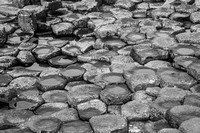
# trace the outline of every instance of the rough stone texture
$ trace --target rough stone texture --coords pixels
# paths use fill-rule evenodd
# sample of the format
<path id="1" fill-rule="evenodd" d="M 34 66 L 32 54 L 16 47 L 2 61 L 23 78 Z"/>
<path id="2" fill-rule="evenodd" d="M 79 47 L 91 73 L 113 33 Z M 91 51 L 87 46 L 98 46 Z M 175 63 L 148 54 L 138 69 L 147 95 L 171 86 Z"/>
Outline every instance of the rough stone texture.
<path id="1" fill-rule="evenodd" d="M 46 17 L 46 10 L 44 6 L 38 5 L 28 5 L 24 7 L 20 10 L 27 11 L 33 13 L 36 17 L 37 19 L 41 19 L 45 17 Z"/>
<path id="2" fill-rule="evenodd" d="M 47 60 L 55 56 L 59 55 L 60 51 L 60 49 L 56 47 L 52 46 L 38 46 L 34 49 L 32 50 L 34 51 L 32 51 L 35 58 L 42 62 L 47 62 Z"/>
<path id="3" fill-rule="evenodd" d="M 106 112 L 106 104 L 101 101 L 97 99 L 93 99 L 95 100 L 91 100 L 87 102 L 81 103 L 77 105 L 77 109 L 79 113 L 80 118 L 83 119 L 87 119 L 85 120 L 92 118 L 93 116 L 97 116 L 102 114 Z"/>
<path id="4" fill-rule="evenodd" d="M 93 131 L 89 123 L 84 121 L 76 120 L 77 121 L 68 122 L 62 125 L 58 133 L 93 133 Z"/>
<path id="5" fill-rule="evenodd" d="M 188 32 L 184 32 L 186 33 L 181 33 L 177 35 L 176 36 L 177 39 L 179 43 L 190 43 L 199 44 L 200 42 L 200 38 L 199 40 L 200 34 L 199 32 L 194 32 L 192 33 Z"/>
<path id="6" fill-rule="evenodd" d="M 200 112 L 200 108 L 198 107 L 193 106 L 189 105 L 178 105 L 180 106 L 176 106 L 170 109 L 166 112 L 166 119 L 172 127 L 178 128 L 183 122 L 192 118 L 199 117 L 200 115 L 199 110 Z"/>
<path id="7" fill-rule="evenodd" d="M 200 14 L 200 12 L 195 12 L 190 15 L 190 20 L 194 23 L 200 23 L 200 18 L 199 20 Z"/>
<path id="8" fill-rule="evenodd" d="M 65 108 L 67 109 L 63 109 L 54 113 L 53 112 L 50 116 L 58 119 L 63 122 L 68 122 L 72 121 L 79 120 L 78 114 L 77 110 L 76 110 L 73 108 Z"/>
<path id="9" fill-rule="evenodd" d="M 187 90 L 193 86 L 193 85 L 197 83 L 196 82 L 193 77 L 192 77 L 186 73 L 178 70 L 177 69 L 169 68 L 163 68 L 162 70 L 162 68 L 157 71 L 157 74 L 161 82 L 160 84 L 162 88 L 163 87 L 167 86 L 170 87 L 174 87 L 174 86 L 182 88 Z"/>
<path id="10" fill-rule="evenodd" d="M 17 92 L 13 89 L 9 87 L 0 87 L 0 94 L 1 98 L 0 96 L 0 102 L 9 103 L 13 98 L 17 96 Z"/>
<path id="11" fill-rule="evenodd" d="M 191 133 L 189 132 L 194 133 L 198 133 L 200 130 L 199 123 L 200 125 L 200 118 L 193 118 L 191 119 L 190 119 L 186 121 L 185 121 L 180 125 L 179 130 L 184 133 Z"/>
<path id="12" fill-rule="evenodd" d="M 157 37 L 153 39 L 152 42 L 153 46 L 156 47 L 164 49 L 168 50 L 166 49 L 171 49 L 177 46 L 178 45 L 175 39 L 170 37 Z"/>
<path id="13" fill-rule="evenodd" d="M 89 121 L 95 133 L 110 132 L 116 132 L 123 133 L 127 132 L 127 124 L 126 120 L 123 116 L 119 115 L 116 115 L 107 114 L 103 115 L 97 116 L 91 118 Z"/>
<path id="14" fill-rule="evenodd" d="M 29 33 L 34 34 L 37 29 L 36 20 L 37 22 L 36 15 L 33 13 L 28 11 L 22 10 L 21 10 L 18 15 L 18 21 L 19 25 L 23 31 Z"/>
<path id="15" fill-rule="evenodd" d="M 30 51 L 20 51 L 17 56 L 17 58 L 19 61 L 20 62 L 24 64 L 25 66 L 28 65 L 32 64 L 36 61 L 34 56 L 33 55 Z"/>
<path id="16" fill-rule="evenodd" d="M 29 127 L 33 132 L 57 132 L 61 124 L 61 121 L 59 119 L 51 117 L 41 116 L 34 116 L 30 118 L 26 124 L 28 128 Z"/>
<path id="17" fill-rule="evenodd" d="M 112 36 L 110 37 L 117 35 L 117 29 L 116 25 L 110 24 L 108 25 L 104 25 L 96 29 L 95 28 L 95 33 L 96 37 L 101 38 L 109 37 Z"/>
<path id="18" fill-rule="evenodd" d="M 200 60 L 200 24 L 199 13 L 200 5 L 199 0 L 0 0 L 0 122 L 0 133 L 94 133 L 191 133 L 199 132 L 199 126 L 200 108 Z"/>
<path id="19" fill-rule="evenodd" d="M 197 60 L 193 62 L 189 65 L 188 64 L 187 71 L 188 73 L 193 76 L 196 80 L 200 80 L 200 77 L 199 72 L 200 74 L 199 69 L 200 71 L 199 66 L 199 62 L 200 64 L 199 60 Z"/>
<path id="20" fill-rule="evenodd" d="M 0 43 L 0 47 L 5 46 L 3 45 L 7 42 L 8 36 L 6 33 L 6 29 L 4 27 L 2 28 L 1 26 L 0 31 L 0 37 L 1 35 Z"/>
<path id="21" fill-rule="evenodd" d="M 139 90 L 143 90 L 147 88 L 148 87 L 158 86 L 160 83 L 155 71 L 152 69 L 144 67 L 137 67 L 132 69 L 131 69 L 124 72 L 125 79 L 127 80 L 127 84 L 129 87 L 133 92 Z"/>
<path id="22" fill-rule="evenodd" d="M 32 70 L 29 70 L 23 67 L 14 67 L 13 70 L 7 72 L 8 74 L 14 78 L 25 76 L 37 76 L 41 73 L 40 72 Z M 6 77 L 6 75 L 5 75 L 5 79 L 4 79 L 6 82 L 6 78 L 10 79 L 8 78 L 10 77 Z"/>
<path id="23" fill-rule="evenodd" d="M 17 58 L 12 56 L 4 56 L 0 57 L 0 67 L 7 68 L 14 66 L 17 62 Z"/>
<path id="24" fill-rule="evenodd" d="M 158 133 L 181 133 L 179 130 L 171 128 L 166 128 L 159 130 Z"/>
<path id="25" fill-rule="evenodd" d="M 12 88 L 16 89 L 17 90 L 24 90 L 28 89 L 39 88 L 39 86 L 40 86 L 37 78 L 33 77 L 29 76 L 31 77 L 20 77 L 16 78 L 10 82 L 9 86 Z"/>
<path id="26" fill-rule="evenodd" d="M 165 98 L 170 98 L 175 99 L 179 101 L 182 101 L 185 96 L 190 94 L 190 91 L 181 89 L 182 88 L 172 87 L 166 87 L 162 88 L 159 92 L 159 96 Z"/>
<path id="27" fill-rule="evenodd" d="M 62 36 L 69 35 L 73 33 L 73 28 L 74 28 L 73 24 L 67 22 L 63 22 L 61 23 L 60 23 L 53 25 L 52 26 L 53 33 L 58 36 Z"/>
<path id="28" fill-rule="evenodd" d="M 131 101 L 123 105 L 122 106 L 122 115 L 126 117 L 129 120 L 137 121 L 140 120 L 148 120 L 149 118 L 150 113 L 150 109 L 149 105 L 140 101 L 139 101 L 133 100 L 135 101 Z"/>
<path id="29" fill-rule="evenodd" d="M 81 85 L 78 85 L 73 87 L 69 90 L 68 91 L 68 96 L 67 96 L 69 104 L 73 106 L 75 106 L 79 103 L 91 100 L 91 99 L 95 99 L 99 97 L 101 89 L 100 87 L 93 84 L 85 84 Z"/>
<path id="30" fill-rule="evenodd" d="M 130 100 L 131 94 L 131 92 L 125 84 L 121 84 L 117 85 L 107 85 L 103 91 L 101 91 L 100 98 L 108 105 L 116 105 L 125 103 Z"/>

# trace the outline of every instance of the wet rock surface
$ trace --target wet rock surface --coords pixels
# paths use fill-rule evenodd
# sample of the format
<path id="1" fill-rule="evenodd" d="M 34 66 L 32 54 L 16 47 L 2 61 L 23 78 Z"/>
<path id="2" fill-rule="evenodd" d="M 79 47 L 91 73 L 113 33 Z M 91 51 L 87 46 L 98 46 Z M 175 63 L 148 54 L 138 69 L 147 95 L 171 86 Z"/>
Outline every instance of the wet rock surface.
<path id="1" fill-rule="evenodd" d="M 200 129 L 200 86 L 199 82 L 200 78 L 200 4 L 199 0 L 172 1 L 168 6 L 162 6 L 166 0 L 0 0 L 0 114 L 0 133 L 199 133 Z"/>

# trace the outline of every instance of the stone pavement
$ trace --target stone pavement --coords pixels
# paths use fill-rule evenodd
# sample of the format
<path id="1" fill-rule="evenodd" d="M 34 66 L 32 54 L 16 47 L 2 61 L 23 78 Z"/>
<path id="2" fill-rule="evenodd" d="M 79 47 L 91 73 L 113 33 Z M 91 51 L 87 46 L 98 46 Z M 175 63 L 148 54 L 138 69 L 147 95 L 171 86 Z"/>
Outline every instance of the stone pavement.
<path id="1" fill-rule="evenodd" d="M 160 8 L 164 2 L 163 0 L 53 0 L 0 0 L 0 114 L 0 133 L 200 133 L 200 22 L 200 0 L 173 1 L 168 8 Z"/>

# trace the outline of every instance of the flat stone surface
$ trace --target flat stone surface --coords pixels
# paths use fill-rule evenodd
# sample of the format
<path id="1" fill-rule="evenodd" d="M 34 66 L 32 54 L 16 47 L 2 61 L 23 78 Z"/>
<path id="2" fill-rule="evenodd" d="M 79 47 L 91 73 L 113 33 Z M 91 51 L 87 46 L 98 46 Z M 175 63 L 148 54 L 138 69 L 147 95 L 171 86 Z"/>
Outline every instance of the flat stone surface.
<path id="1" fill-rule="evenodd" d="M 191 33 L 187 32 L 189 33 L 184 32 L 186 33 L 181 33 L 177 35 L 176 36 L 177 39 L 179 43 L 192 43 L 199 44 L 200 42 L 199 38 L 200 34 L 199 32 L 195 32 Z"/>
<path id="2" fill-rule="evenodd" d="M 27 128 L 28 126 L 32 131 L 37 132 L 54 132 L 58 131 L 59 127 L 60 127 L 61 121 L 59 119 L 51 117 L 41 116 L 34 116 L 30 118 L 26 124 L 27 124 Z"/>
<path id="3" fill-rule="evenodd" d="M 174 38 L 168 37 L 157 37 L 152 40 L 153 46 L 164 49 L 171 49 L 177 46 L 178 46 L 178 44 Z"/>
<path id="4" fill-rule="evenodd" d="M 200 20 L 197 18 L 200 16 L 200 12 L 193 12 L 190 16 L 190 20 L 194 23 L 200 23 Z"/>
<path id="5" fill-rule="evenodd" d="M 195 84 L 196 84 L 196 82 L 193 77 L 192 77 L 188 74 L 186 73 L 173 68 L 162 68 L 157 71 L 157 74 L 161 82 L 160 86 L 161 85 L 162 87 L 169 86 L 167 87 L 172 87 L 176 86 L 187 90 Z"/>
<path id="6" fill-rule="evenodd" d="M 24 90 L 28 89 L 37 88 L 39 87 L 39 83 L 37 78 L 33 77 L 29 76 L 31 77 L 20 77 L 16 78 L 10 82 L 9 86 L 12 88 L 16 89 L 16 90 L 20 89 L 18 90 Z"/>
<path id="7" fill-rule="evenodd" d="M 131 101 L 123 105 L 122 106 L 122 115 L 126 117 L 127 119 L 131 121 L 131 120 L 136 121 L 143 120 L 147 120 L 149 119 L 150 111 L 150 106 L 149 108 L 148 104 L 138 101 L 134 100 L 135 101 Z"/>
<path id="8" fill-rule="evenodd" d="M 34 50 L 33 48 L 33 53 L 36 59 L 37 58 L 39 61 L 44 62 L 49 59 L 55 56 L 59 55 L 60 51 L 60 49 L 56 47 L 50 46 L 40 46 L 36 47 Z"/>
<path id="9" fill-rule="evenodd" d="M 1 96 L 0 101 L 2 102 L 9 103 L 13 98 L 17 96 L 17 94 L 16 90 L 12 89 L 14 88 L 6 87 L 0 87 L 0 94 Z"/>
<path id="10" fill-rule="evenodd" d="M 130 54 L 133 59 L 138 62 L 142 65 L 143 65 L 149 62 L 149 61 L 161 59 L 167 59 L 168 57 L 168 52 L 164 50 L 153 48 L 148 47 L 146 48 L 141 48 L 133 47 L 133 48 Z"/>
<path id="11" fill-rule="evenodd" d="M 98 98 L 100 94 L 101 88 L 99 86 L 92 84 L 84 84 L 82 85 L 78 85 L 73 87 L 69 90 L 68 91 L 68 96 L 67 96 L 69 104 L 72 106 L 77 106 L 77 104 L 83 102 Z"/>
<path id="12" fill-rule="evenodd" d="M 59 111 L 53 113 L 49 116 L 59 119 L 61 121 L 66 123 L 67 122 L 79 120 L 79 118 L 77 110 L 73 108 L 64 108 L 66 109 L 62 109 Z"/>
<path id="13" fill-rule="evenodd" d="M 97 116 L 105 113 L 107 108 L 106 109 L 106 104 L 102 102 L 103 101 L 96 99 L 92 99 L 94 100 L 91 100 L 87 102 L 81 103 L 77 105 L 77 109 L 79 113 L 80 118 L 84 120 L 87 119 L 85 120 L 92 118 L 93 116 Z"/>
<path id="14" fill-rule="evenodd" d="M 191 91 L 185 90 L 181 89 L 183 88 L 171 87 L 166 87 L 162 88 L 159 92 L 159 96 L 161 97 L 168 98 L 176 99 L 180 101 L 182 101 L 185 96 L 191 93 L 189 92 Z"/>
<path id="15" fill-rule="evenodd" d="M 188 64 L 187 71 L 190 75 L 191 75 L 197 80 L 199 80 L 199 60 L 197 60 L 193 62 L 189 65 Z"/>
<path id="16" fill-rule="evenodd" d="M 143 90 L 147 88 L 148 87 L 158 86 L 160 83 L 160 82 L 155 71 L 152 69 L 144 67 L 138 67 L 131 69 L 124 72 L 124 76 L 127 81 L 127 84 L 132 91 L 135 92 L 133 91 Z"/>
<path id="17" fill-rule="evenodd" d="M 197 58 L 192 56 L 178 56 L 174 58 L 174 67 L 179 69 L 186 70 L 187 70 L 187 69 L 189 65 L 197 60 Z"/>
<path id="18" fill-rule="evenodd" d="M 158 131 L 163 129 L 164 128 L 170 128 L 170 126 L 165 119 L 161 119 L 161 120 L 154 122 L 149 122 L 145 124 L 145 132 L 151 132 L 149 133 L 153 132 L 151 133 L 155 132 L 159 132 Z"/>
<path id="19" fill-rule="evenodd" d="M 59 131 L 59 133 L 64 133 L 62 132 L 69 133 L 73 133 L 77 132 L 78 133 L 82 133 L 86 132 L 89 133 L 93 133 L 93 131 L 89 123 L 84 121 L 76 120 L 78 121 L 74 121 L 66 123 L 62 125 Z"/>
<path id="20" fill-rule="evenodd" d="M 95 28 L 95 33 L 96 37 L 101 38 L 109 37 L 112 36 L 110 37 L 117 35 L 117 27 L 114 25 L 110 24 L 108 25 L 102 26 L 96 29 Z"/>
<path id="21" fill-rule="evenodd" d="M 64 89 L 64 87 L 66 84 L 66 79 L 65 79 L 60 76 L 52 75 L 53 76 L 49 75 L 51 76 L 46 76 L 41 78 L 39 82 L 41 86 L 41 88 L 39 88 L 43 91 L 46 91 L 58 89 L 59 90 L 60 88 L 60 90 Z"/>
<path id="22" fill-rule="evenodd" d="M 0 74 L 0 86 L 3 87 L 7 86 L 12 80 L 12 77 L 8 74 Z"/>
<path id="23" fill-rule="evenodd" d="M 65 109 L 68 109 L 68 104 L 67 103 L 55 102 L 53 103 L 47 103 L 43 104 L 34 111 L 36 113 L 34 114 L 40 115 L 44 115 L 48 116 L 58 112 Z"/>
<path id="24" fill-rule="evenodd" d="M 199 126 L 199 118 L 194 118 L 190 119 L 186 121 L 185 121 L 180 125 L 179 130 L 182 132 L 189 132 L 198 133 L 199 131 L 200 130 L 198 124 Z"/>
<path id="25" fill-rule="evenodd" d="M 26 66 L 33 65 L 31 64 L 35 63 L 36 60 L 33 54 L 29 51 L 20 51 L 17 56 L 17 58 L 19 61 L 20 62 Z"/>
<path id="26" fill-rule="evenodd" d="M 162 129 L 159 131 L 157 132 L 160 133 L 181 133 L 179 130 L 171 128 L 166 128 Z"/>
<path id="27" fill-rule="evenodd" d="M 187 120 L 197 117 L 199 117 L 200 113 L 199 115 L 199 110 L 200 108 L 198 107 L 193 106 L 189 105 L 178 105 L 180 106 L 176 106 L 170 109 L 166 112 L 166 119 L 172 127 L 179 127 L 181 124 L 182 123 Z"/>
<path id="28" fill-rule="evenodd" d="M 65 102 L 63 103 L 67 102 L 67 92 L 63 90 L 51 90 L 53 91 L 48 91 L 42 94 L 42 98 L 43 98 L 45 102 Z"/>
<path id="29" fill-rule="evenodd" d="M 73 24 L 67 22 L 63 22 L 61 23 L 60 23 L 53 25 L 52 26 L 53 33 L 58 36 L 63 36 L 67 35 L 72 34 L 74 26 L 73 25 Z"/>
<path id="30" fill-rule="evenodd" d="M 89 121 L 93 129 L 96 133 L 105 132 L 109 132 L 116 131 L 122 133 L 126 132 L 127 130 L 127 125 L 126 121 L 124 117 L 120 115 L 116 115 L 106 114 L 107 115 L 96 116 L 91 118 Z"/>
<path id="31" fill-rule="evenodd" d="M 107 85 L 103 91 L 101 91 L 100 98 L 108 105 L 110 105 L 115 104 L 113 105 L 121 104 L 125 103 L 130 100 L 131 92 L 125 84 L 121 84 L 117 85 Z"/>

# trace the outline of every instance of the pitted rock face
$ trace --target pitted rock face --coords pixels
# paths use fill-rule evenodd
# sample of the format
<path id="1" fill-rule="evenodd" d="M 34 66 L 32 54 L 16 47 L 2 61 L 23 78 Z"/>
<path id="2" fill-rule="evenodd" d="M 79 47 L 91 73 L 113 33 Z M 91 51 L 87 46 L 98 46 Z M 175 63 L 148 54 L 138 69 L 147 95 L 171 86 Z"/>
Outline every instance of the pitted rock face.
<path id="1" fill-rule="evenodd" d="M 2 28 L 0 28 L 0 47 L 3 47 L 6 42 L 7 42 L 8 36 L 4 27 Z"/>
<path id="2" fill-rule="evenodd" d="M 36 18 L 35 14 L 31 13 L 33 12 L 25 11 L 21 10 L 18 14 L 18 22 L 22 30 L 25 32 L 34 34 L 34 31 L 35 33 L 37 27 L 36 22 L 37 21 Z"/>

